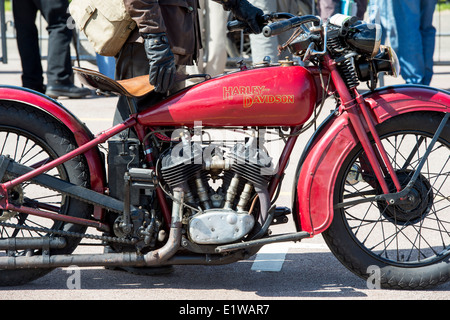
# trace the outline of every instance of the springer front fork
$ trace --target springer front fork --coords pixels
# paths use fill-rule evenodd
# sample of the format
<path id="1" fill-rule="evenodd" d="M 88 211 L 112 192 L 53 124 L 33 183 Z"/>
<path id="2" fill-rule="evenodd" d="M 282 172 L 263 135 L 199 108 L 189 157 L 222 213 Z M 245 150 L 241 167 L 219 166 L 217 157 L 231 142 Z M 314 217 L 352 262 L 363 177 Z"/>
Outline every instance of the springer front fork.
<path id="1" fill-rule="evenodd" d="M 334 83 L 341 100 L 341 105 L 339 109 L 340 114 L 346 113 L 351 124 L 365 152 L 367 158 L 384 194 L 375 197 L 366 199 L 364 201 L 383 200 L 392 205 L 406 198 L 411 189 L 418 177 L 429 155 L 446 124 L 450 115 L 450 113 L 446 113 L 425 153 L 406 187 L 402 188 L 396 173 L 376 130 L 375 125 L 363 98 L 355 88 L 350 92 L 336 67 L 336 63 L 328 55 L 324 55 L 325 62 L 328 66 Z M 388 186 L 383 171 L 390 175 L 395 187 L 396 191 L 392 193 Z M 366 129 L 367 127 L 374 140 L 374 144 L 371 143 Z M 337 205 L 342 207 L 353 203 L 348 202 Z"/>

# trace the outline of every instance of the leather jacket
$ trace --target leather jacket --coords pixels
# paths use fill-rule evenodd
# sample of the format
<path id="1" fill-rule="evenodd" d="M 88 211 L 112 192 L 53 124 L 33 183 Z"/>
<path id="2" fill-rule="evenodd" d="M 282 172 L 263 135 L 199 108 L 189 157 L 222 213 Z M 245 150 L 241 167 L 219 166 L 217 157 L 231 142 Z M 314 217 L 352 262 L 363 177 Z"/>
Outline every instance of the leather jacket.
<path id="1" fill-rule="evenodd" d="M 197 59 L 201 45 L 201 37 L 199 24 L 198 9 L 199 7 L 198 0 L 124 0 L 125 8 L 131 16 L 137 23 L 137 27 L 129 37 L 128 42 L 143 42 L 141 34 L 166 32 L 177 65 L 192 65 Z"/>

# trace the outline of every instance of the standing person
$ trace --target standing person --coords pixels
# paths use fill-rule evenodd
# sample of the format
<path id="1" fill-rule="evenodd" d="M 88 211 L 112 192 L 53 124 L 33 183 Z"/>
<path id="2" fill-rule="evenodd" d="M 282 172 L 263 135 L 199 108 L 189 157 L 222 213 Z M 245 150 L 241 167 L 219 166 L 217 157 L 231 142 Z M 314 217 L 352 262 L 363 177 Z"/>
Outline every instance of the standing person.
<path id="1" fill-rule="evenodd" d="M 13 13 L 17 37 L 17 43 L 23 69 L 22 80 L 23 86 L 45 94 L 53 98 L 64 96 L 72 98 L 82 98 L 92 93 L 89 89 L 76 87 L 71 80 L 73 75 L 70 51 L 70 45 L 72 37 L 72 31 L 67 26 L 67 21 L 69 17 L 68 10 L 68 0 L 13 0 Z M 47 30 L 49 34 L 48 47 L 48 51 L 47 86 L 44 85 L 43 70 L 41 60 L 38 36 L 38 31 L 35 22 L 38 10 L 40 11 L 48 25 Z"/>

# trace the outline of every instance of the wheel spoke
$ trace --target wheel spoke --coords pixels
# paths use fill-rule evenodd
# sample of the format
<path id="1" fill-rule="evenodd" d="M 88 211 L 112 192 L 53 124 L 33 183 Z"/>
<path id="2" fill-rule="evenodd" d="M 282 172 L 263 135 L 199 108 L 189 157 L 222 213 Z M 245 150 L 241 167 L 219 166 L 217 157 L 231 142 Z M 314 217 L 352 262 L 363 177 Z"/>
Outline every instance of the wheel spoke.
<path id="1" fill-rule="evenodd" d="M 349 167 L 349 173 L 353 177 L 364 177 L 358 181 L 353 178 L 346 178 L 353 183 L 346 182 L 342 194 L 343 203 L 347 202 L 351 205 L 343 207 L 348 228 L 361 245 L 374 255 L 382 259 L 402 264 L 419 264 L 439 257 L 442 252 L 448 250 L 450 242 L 450 215 L 448 214 L 450 203 L 448 194 L 450 189 L 450 163 L 449 148 L 442 142 L 438 140 L 426 161 L 418 180 L 413 187 L 414 192 L 410 193 L 409 201 L 396 205 L 389 205 L 380 201 L 370 201 L 373 197 L 381 192 L 380 188 L 375 188 L 373 176 L 368 170 L 360 160 L 364 158 L 362 150 L 360 155 L 355 156 L 355 160 Z M 418 132 L 399 132 L 381 138 L 386 150 L 403 187 L 408 183 L 421 160 L 429 144 L 431 137 Z M 360 172 L 355 173 L 355 168 L 360 168 Z M 390 180 L 390 189 L 394 185 Z"/>
<path id="2" fill-rule="evenodd" d="M 39 167 L 53 159 L 47 148 L 41 144 L 38 139 L 21 132 L 17 132 L 8 128 L 0 128 L 0 141 L 3 141 L 1 147 L 1 154 L 10 156 L 14 161 L 35 168 Z M 29 181 L 28 181 L 10 190 L 9 201 L 15 205 L 43 209 L 57 213 L 61 213 L 64 200 L 63 196 L 56 192 L 47 189 Z M 52 220 L 15 212 L 7 211 L 3 211 L 0 215 L 0 221 L 11 225 L 15 225 L 27 227 L 38 227 L 42 229 L 50 229 L 61 223 Z M 0 238 L 25 237 L 42 237 L 47 235 L 41 232 L 29 230 L 25 228 L 18 228 L 2 225 L 0 228 Z M 55 177 L 65 177 L 61 170 L 57 168 L 49 171 L 48 173 Z M 7 173 L 3 178 L 3 182 L 14 178 Z M 17 251 L 15 255 L 22 255 L 23 251 Z"/>

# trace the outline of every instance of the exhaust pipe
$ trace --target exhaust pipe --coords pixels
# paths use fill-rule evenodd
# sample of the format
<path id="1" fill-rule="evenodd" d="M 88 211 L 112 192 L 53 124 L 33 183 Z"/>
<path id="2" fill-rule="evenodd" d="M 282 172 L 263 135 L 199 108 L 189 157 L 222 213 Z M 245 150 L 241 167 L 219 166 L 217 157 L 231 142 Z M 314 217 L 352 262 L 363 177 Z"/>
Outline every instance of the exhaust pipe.
<path id="1" fill-rule="evenodd" d="M 181 239 L 181 221 L 182 213 L 183 191 L 180 187 L 179 189 L 174 190 L 174 199 L 172 213 L 172 218 L 168 241 L 164 246 L 156 250 L 150 252 L 144 255 L 131 252 L 98 254 L 60 255 L 49 255 L 47 250 L 43 250 L 43 255 L 35 256 L 6 256 L 0 257 L 0 269 L 18 269 L 45 268 L 68 267 L 74 265 L 81 267 L 104 266 L 133 266 L 137 267 L 162 265 L 176 253 L 180 247 Z M 50 247 L 65 245 L 65 243 L 58 243 L 50 245 Z M 12 249 L 12 242 L 3 244 L 10 247 L 4 249 Z"/>
<path id="2" fill-rule="evenodd" d="M 182 188 L 174 188 L 173 193 L 173 197 L 174 199 L 172 209 L 172 218 L 171 225 L 169 233 L 169 238 L 165 246 L 157 250 L 152 251 L 148 253 L 144 256 L 145 265 L 150 266 L 161 265 L 165 261 L 172 257 L 177 252 L 180 247 L 182 235 L 181 229 L 182 225 L 182 216 L 183 206 L 184 192 Z"/>

